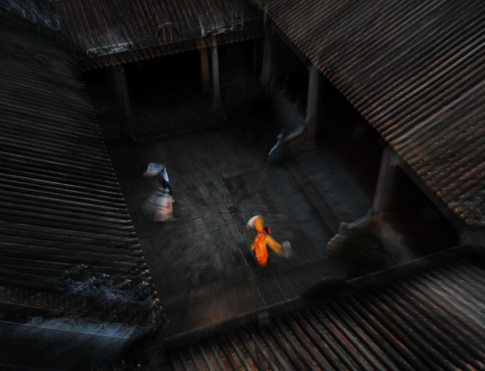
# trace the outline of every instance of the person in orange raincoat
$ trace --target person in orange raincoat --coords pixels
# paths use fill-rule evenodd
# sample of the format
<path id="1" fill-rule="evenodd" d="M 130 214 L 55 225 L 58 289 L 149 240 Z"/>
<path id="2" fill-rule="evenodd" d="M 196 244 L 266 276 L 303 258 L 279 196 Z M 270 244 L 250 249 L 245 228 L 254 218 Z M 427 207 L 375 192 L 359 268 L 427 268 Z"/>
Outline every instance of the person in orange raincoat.
<path id="1" fill-rule="evenodd" d="M 255 252 L 256 258 L 261 267 L 266 267 L 267 265 L 268 256 L 267 245 L 279 256 L 287 258 L 291 258 L 291 246 L 289 242 L 285 241 L 281 244 L 276 241 L 270 236 L 271 232 L 270 228 L 265 225 L 261 215 L 256 215 L 249 220 L 247 224 L 247 228 L 254 228 L 258 233 L 253 242 L 251 248 Z"/>

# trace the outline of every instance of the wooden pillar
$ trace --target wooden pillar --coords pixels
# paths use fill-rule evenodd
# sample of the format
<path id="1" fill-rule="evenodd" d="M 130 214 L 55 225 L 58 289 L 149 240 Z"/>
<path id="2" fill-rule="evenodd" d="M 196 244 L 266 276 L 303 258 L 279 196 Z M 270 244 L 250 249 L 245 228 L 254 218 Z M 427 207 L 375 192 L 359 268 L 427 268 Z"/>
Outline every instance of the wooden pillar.
<path id="1" fill-rule="evenodd" d="M 121 111 L 123 120 L 128 120 L 132 118 L 132 111 L 127 82 L 125 70 L 124 65 L 114 66 L 113 71 L 116 97 L 117 99 L 118 105 Z"/>
<path id="2" fill-rule="evenodd" d="M 268 35 L 264 36 L 263 45 L 262 55 L 261 70 L 260 81 L 264 87 L 267 83 L 269 79 L 268 73 L 269 65 L 269 52 L 268 47 L 269 49 Z"/>
<path id="3" fill-rule="evenodd" d="M 259 51 L 261 47 L 261 43 L 259 39 L 254 39 L 253 42 L 252 54 L 251 71 L 252 78 L 257 80 L 259 76 L 259 63 L 258 65 L 259 59 Z"/>
<path id="4" fill-rule="evenodd" d="M 375 210 L 377 218 L 381 218 L 383 212 L 389 209 L 389 203 L 396 170 L 393 166 L 392 159 L 393 155 L 393 151 L 391 147 L 386 146 L 383 151 L 378 178 L 377 184 L 373 202 L 373 209 Z"/>
<path id="5" fill-rule="evenodd" d="M 209 65 L 208 52 L 207 48 L 203 48 L 201 49 L 200 50 L 200 55 L 201 77 L 201 83 L 202 91 L 204 92 L 208 92 L 210 88 L 210 72 Z"/>
<path id="6" fill-rule="evenodd" d="M 320 83 L 320 72 L 316 66 L 312 64 L 309 71 L 309 77 L 307 99 L 307 103 L 305 121 L 305 125 L 307 129 L 307 148 L 314 148 L 315 142 L 317 119 L 318 102 Z"/>
<path id="7" fill-rule="evenodd" d="M 220 88 L 219 71 L 218 52 L 217 45 L 216 45 L 212 47 L 211 46 L 212 72 L 212 78 L 213 98 L 213 102 L 215 106 L 219 106 L 221 103 Z"/>
<path id="8" fill-rule="evenodd" d="M 261 68 L 261 72 L 260 81 L 264 87 L 269 82 L 269 78 L 270 50 L 270 40 L 271 34 L 266 23 L 266 12 L 263 16 L 264 22 L 264 34 L 263 39 Z"/>

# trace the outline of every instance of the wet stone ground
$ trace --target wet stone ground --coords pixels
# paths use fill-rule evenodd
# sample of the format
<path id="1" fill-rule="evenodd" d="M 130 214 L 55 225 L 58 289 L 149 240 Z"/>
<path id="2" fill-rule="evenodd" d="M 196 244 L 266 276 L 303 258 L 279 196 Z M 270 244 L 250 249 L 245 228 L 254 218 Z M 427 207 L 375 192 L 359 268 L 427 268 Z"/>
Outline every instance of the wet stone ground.
<path id="1" fill-rule="evenodd" d="M 225 320 L 249 311 L 259 310 L 296 297 L 324 276 L 345 277 L 346 268 L 343 263 L 325 257 L 325 246 L 333 231 L 312 207 L 312 202 L 302 200 L 306 195 L 284 167 L 270 168 L 265 160 L 276 136 L 271 131 L 263 135 L 257 144 L 247 144 L 238 126 L 215 130 L 209 130 L 178 137 L 140 143 L 121 141 L 108 143 L 108 149 L 162 304 L 170 321 L 163 334 L 168 337 Z M 155 181 L 141 177 L 150 161 L 166 164 L 174 193 L 174 215 L 176 220 L 166 223 L 156 223 L 146 219 L 142 211 L 142 204 L 156 188 Z M 255 214 L 263 215 L 277 241 L 290 240 L 295 256 L 289 260 L 280 258 L 270 251 L 268 268 L 263 269 L 257 265 L 250 247 L 256 231 L 246 229 L 246 221 Z M 366 210 L 363 206 L 352 215 L 348 214 L 348 219 L 355 219 Z"/>

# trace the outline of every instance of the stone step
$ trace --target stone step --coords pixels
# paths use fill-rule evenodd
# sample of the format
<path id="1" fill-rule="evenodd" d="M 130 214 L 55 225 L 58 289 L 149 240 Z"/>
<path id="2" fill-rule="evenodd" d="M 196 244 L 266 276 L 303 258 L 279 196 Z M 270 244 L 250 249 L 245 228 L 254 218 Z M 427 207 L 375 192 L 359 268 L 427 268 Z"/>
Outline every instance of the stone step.
<path id="1" fill-rule="evenodd" d="M 325 257 L 326 244 L 333 234 L 329 227 L 325 223 L 318 213 L 308 197 L 302 192 L 296 180 L 289 170 L 285 165 L 268 167 L 267 172 L 269 178 L 279 197 L 283 200 L 304 234 L 320 257 Z"/>
<path id="2" fill-rule="evenodd" d="M 339 220 L 334 210 L 321 195 L 316 186 L 307 175 L 300 165 L 298 160 L 290 160 L 286 162 L 286 167 L 302 191 L 306 198 L 332 234 L 338 233 Z"/>
<path id="3" fill-rule="evenodd" d="M 345 170 L 329 152 L 323 148 L 319 148 L 306 156 L 307 160 L 318 173 L 326 188 L 330 188 L 332 194 L 348 215 L 351 222 L 367 214 L 367 210 L 372 206 L 371 202 L 368 198 L 356 184 L 349 174 Z M 349 220 L 340 220 L 344 222 Z"/>
<path id="4" fill-rule="evenodd" d="M 310 152 L 303 152 L 285 161 L 282 165 L 270 167 L 268 171 L 269 178 L 284 200 L 297 221 L 300 227 L 321 257 L 326 257 L 326 244 L 337 232 L 341 222 L 352 222 L 366 215 L 371 203 L 351 178 L 327 150 L 320 148 Z"/>
<path id="5" fill-rule="evenodd" d="M 339 179 L 333 171 L 334 176 L 330 177 L 326 169 L 321 169 L 313 162 L 312 157 L 313 154 L 304 153 L 296 159 L 299 166 L 308 178 L 320 196 L 332 211 L 338 223 L 345 222 L 352 222 L 352 217 L 350 207 L 344 200 L 348 197 L 338 190 L 343 186 L 335 181 Z"/>

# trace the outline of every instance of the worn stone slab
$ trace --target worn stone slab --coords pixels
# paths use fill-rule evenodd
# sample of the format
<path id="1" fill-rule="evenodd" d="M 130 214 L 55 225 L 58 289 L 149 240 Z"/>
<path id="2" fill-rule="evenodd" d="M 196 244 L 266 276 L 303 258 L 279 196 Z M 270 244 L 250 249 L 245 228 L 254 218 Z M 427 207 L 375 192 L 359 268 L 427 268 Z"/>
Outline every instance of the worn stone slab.
<path id="1" fill-rule="evenodd" d="M 301 218 L 294 212 L 298 207 L 298 198 L 285 197 L 292 194 L 299 195 L 300 190 L 287 183 L 286 194 L 275 189 L 270 169 L 266 165 L 266 154 L 272 143 L 262 142 L 255 147 L 246 145 L 236 129 L 215 130 L 138 145 L 126 142 L 110 144 L 109 150 L 143 250 L 162 304 L 166 309 L 170 323 L 166 330 L 167 337 L 242 315 L 247 312 L 260 310 L 294 298 L 313 280 L 305 270 L 321 256 L 307 237 L 312 228 L 322 229 L 318 223 L 311 224 L 312 218 Z M 166 223 L 155 223 L 145 218 L 141 209 L 144 201 L 157 187 L 152 180 L 141 177 L 149 162 L 166 163 L 174 194 L 174 213 L 176 220 Z M 268 269 L 263 269 L 257 264 L 250 246 L 256 232 L 246 228 L 247 219 L 261 213 L 270 226 L 277 241 L 291 241 L 295 256 L 290 260 L 279 258 L 270 250 Z M 327 275 L 335 270 L 343 272 L 341 265 L 323 272 L 319 265 L 317 274 Z M 328 235 L 316 232 L 312 238 L 317 239 Z M 306 221 L 306 235 L 298 222 Z"/>

